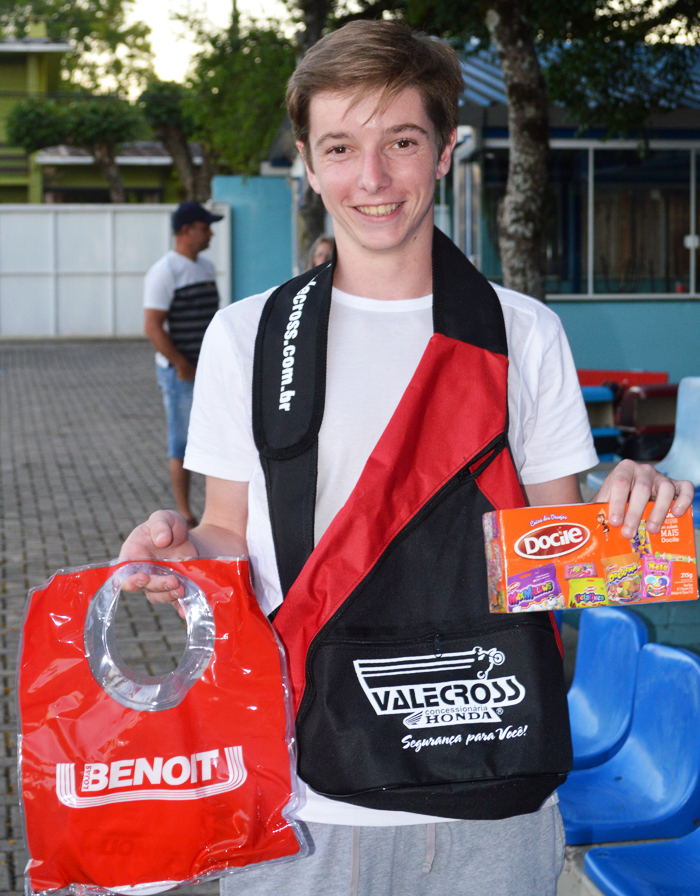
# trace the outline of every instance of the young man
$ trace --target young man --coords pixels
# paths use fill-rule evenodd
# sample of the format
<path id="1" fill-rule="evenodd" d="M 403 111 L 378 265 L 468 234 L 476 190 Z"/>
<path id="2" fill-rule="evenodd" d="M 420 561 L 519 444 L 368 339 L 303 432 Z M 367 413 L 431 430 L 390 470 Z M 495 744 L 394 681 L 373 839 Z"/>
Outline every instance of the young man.
<path id="1" fill-rule="evenodd" d="M 156 350 L 156 360 L 158 383 L 163 395 L 168 431 L 169 472 L 177 509 L 192 526 L 196 523 L 189 503 L 189 471 L 183 466 L 196 366 L 204 334 L 219 305 L 214 266 L 208 259 L 198 257 L 208 247 L 212 237 L 211 224 L 221 220 L 223 216 L 213 214 L 196 202 L 188 201 L 180 204 L 173 214 L 171 222 L 176 246 L 152 266 L 146 275 L 144 287 L 144 330 Z"/>
<path id="2" fill-rule="evenodd" d="M 563 504 L 581 501 L 577 474 L 597 461 L 570 351 L 557 316 L 540 303 L 506 289 L 492 289 L 432 224 L 436 181 L 449 171 L 463 82 L 457 58 L 444 45 L 389 22 L 356 22 L 326 37 L 308 53 L 289 82 L 288 108 L 310 180 L 333 218 L 337 259 L 282 287 L 220 311 L 207 332 L 198 372 L 186 464 L 207 475 L 207 503 L 201 526 L 190 532 L 176 513 L 160 510 L 128 537 L 121 556 L 136 559 L 249 554 L 260 606 L 269 614 L 285 602 L 274 620 L 290 656 L 296 700 L 302 803 L 297 813 L 314 839 L 313 855 L 295 864 L 253 868 L 223 887 L 249 896 L 283 892 L 295 896 L 461 894 L 472 896 L 554 896 L 563 861 L 564 838 L 554 790 L 568 769 L 567 721 L 560 661 L 546 613 L 518 621 L 488 618 L 480 511 L 497 503 Z M 692 488 L 625 461 L 607 479 L 596 499 L 610 502 L 610 521 L 631 538 L 650 495 L 657 501 L 648 527 L 657 531 L 669 508 L 681 514 L 692 500 Z M 440 727 L 429 743 L 437 717 L 417 708 L 437 701 L 429 676 L 440 666 L 442 701 L 454 706 L 471 679 L 471 702 L 494 700 L 489 723 Z M 509 723 L 538 689 L 547 725 L 531 724 L 519 740 L 495 737 L 499 708 Z M 371 677 L 410 675 L 429 685 L 414 713 L 393 716 L 404 688 L 372 690 Z M 529 667 L 527 688 L 483 685 L 494 665 L 508 664 L 516 654 Z M 177 581 L 136 575 L 129 584 L 157 601 L 177 599 Z M 331 624 L 345 620 L 344 636 L 320 642 L 310 621 L 323 605 Z M 374 735 L 395 722 L 391 736 Z M 475 756 L 479 771 L 464 771 Z"/>

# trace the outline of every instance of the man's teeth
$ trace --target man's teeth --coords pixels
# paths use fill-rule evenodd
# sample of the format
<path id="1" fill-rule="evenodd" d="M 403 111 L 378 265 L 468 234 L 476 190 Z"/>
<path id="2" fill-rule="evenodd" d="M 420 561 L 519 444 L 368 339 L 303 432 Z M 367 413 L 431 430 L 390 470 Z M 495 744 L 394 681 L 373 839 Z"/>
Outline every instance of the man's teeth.
<path id="1" fill-rule="evenodd" d="M 388 215 L 394 212 L 399 207 L 401 203 L 390 204 L 392 205 L 368 206 L 357 206 L 358 210 L 364 214 L 375 216 Z"/>

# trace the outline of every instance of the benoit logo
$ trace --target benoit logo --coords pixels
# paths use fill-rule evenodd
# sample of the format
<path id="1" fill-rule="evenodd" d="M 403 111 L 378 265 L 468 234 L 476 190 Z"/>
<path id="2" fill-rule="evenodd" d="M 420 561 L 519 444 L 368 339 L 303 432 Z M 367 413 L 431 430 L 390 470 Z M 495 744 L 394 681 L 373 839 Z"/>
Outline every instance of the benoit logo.
<path id="1" fill-rule="evenodd" d="M 56 793 L 60 802 L 71 808 L 84 808 L 112 803 L 139 800 L 192 800 L 227 792 L 241 786 L 248 777 L 241 746 L 225 747 L 222 758 L 218 749 L 196 753 L 189 756 L 176 756 L 165 760 L 161 756 L 151 760 L 144 758 L 114 760 L 110 764 L 100 762 L 86 763 L 81 778 L 80 792 L 95 795 L 81 796 L 77 794 L 75 763 L 61 763 L 56 765 Z"/>
<path id="2" fill-rule="evenodd" d="M 199 780 L 208 782 L 212 777 L 212 766 L 219 757 L 219 749 L 194 754 L 190 757 L 176 756 L 164 761 L 162 757 L 157 757 L 150 761 L 146 758 L 128 759 L 113 761 L 108 765 L 104 763 L 89 763 L 85 765 L 80 791 L 96 791 L 124 787 L 137 787 L 143 784 L 145 779 L 151 784 L 158 785 L 180 786 L 186 783 L 195 783 Z"/>
<path id="3" fill-rule="evenodd" d="M 529 559 L 558 557 L 576 551 L 590 539 L 590 532 L 584 525 L 562 522 L 543 526 L 531 530 L 516 541 L 514 549 L 519 556 Z"/>

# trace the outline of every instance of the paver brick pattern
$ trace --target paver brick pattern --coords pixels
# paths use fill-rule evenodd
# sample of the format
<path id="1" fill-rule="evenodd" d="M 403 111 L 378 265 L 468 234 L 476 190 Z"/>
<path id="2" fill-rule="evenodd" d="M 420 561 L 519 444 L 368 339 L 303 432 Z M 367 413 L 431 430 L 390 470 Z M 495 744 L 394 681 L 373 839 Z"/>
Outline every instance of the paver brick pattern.
<path id="1" fill-rule="evenodd" d="M 0 777 L 0 895 L 23 892 L 23 872 L 27 859 L 18 804 L 15 689 L 17 656 L 23 613 L 28 591 L 40 585 L 58 569 L 106 562 L 118 555 L 120 545 L 131 529 L 157 508 L 173 506 L 167 469 L 164 411 L 155 378 L 153 352 L 148 342 L 137 341 L 0 343 L 0 676 L 2 680 Z M 117 616 L 117 639 L 125 661 L 137 671 L 160 674 L 176 666 L 185 644 L 184 625 L 171 607 L 154 607 L 138 594 L 121 600 Z M 202 896 L 219 892 L 217 883 L 207 882 L 177 892 Z M 203 478 L 193 476 L 194 512 L 203 507 Z"/>

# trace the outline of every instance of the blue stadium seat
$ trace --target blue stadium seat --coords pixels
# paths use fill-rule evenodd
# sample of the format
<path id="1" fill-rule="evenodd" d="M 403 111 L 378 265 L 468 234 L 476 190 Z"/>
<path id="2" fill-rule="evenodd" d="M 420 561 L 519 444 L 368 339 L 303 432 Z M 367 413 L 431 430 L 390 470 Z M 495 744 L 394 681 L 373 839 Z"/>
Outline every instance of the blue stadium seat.
<path id="1" fill-rule="evenodd" d="M 643 622 L 630 611 L 612 607 L 590 608 L 581 613 L 574 676 L 568 698 L 574 756 L 574 769 L 588 768 L 604 763 L 619 750 L 630 729 L 639 651 L 649 638 Z"/>
<path id="2" fill-rule="evenodd" d="M 628 840 L 680 837 L 695 829 L 700 810 L 700 658 L 685 650 L 652 643 L 642 647 L 639 657 L 631 728 L 619 751 L 603 764 L 595 767 L 573 771 L 559 790 L 560 805 L 569 844 L 607 843 Z M 609 687 L 616 687 L 612 679 Z"/>
<path id="3" fill-rule="evenodd" d="M 598 847 L 588 851 L 585 857 L 584 869 L 589 879 L 607 896 L 698 896 L 700 892 L 700 829 L 678 839 L 660 842 L 608 847 Z"/>

